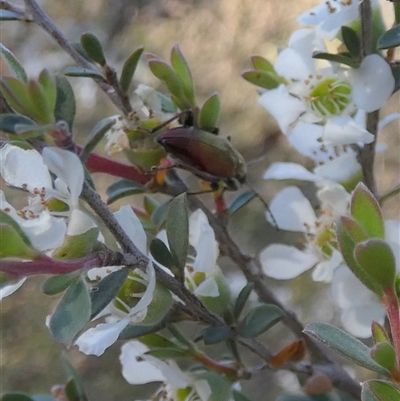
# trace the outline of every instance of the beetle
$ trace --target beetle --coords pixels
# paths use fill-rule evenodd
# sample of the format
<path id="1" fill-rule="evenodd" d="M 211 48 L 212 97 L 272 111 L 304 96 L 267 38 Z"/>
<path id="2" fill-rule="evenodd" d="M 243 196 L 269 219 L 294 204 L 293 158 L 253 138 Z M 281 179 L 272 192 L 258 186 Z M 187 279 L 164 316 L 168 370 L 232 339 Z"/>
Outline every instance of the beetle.
<path id="1" fill-rule="evenodd" d="M 225 184 L 227 189 L 236 190 L 246 181 L 246 176 L 247 170 L 246 163 L 242 155 L 236 150 L 228 139 L 214 134 L 194 126 L 173 128 L 157 136 L 157 141 L 173 159 L 176 166 L 188 170 L 198 177 L 210 183 L 212 187 L 217 187 L 221 179 Z"/>

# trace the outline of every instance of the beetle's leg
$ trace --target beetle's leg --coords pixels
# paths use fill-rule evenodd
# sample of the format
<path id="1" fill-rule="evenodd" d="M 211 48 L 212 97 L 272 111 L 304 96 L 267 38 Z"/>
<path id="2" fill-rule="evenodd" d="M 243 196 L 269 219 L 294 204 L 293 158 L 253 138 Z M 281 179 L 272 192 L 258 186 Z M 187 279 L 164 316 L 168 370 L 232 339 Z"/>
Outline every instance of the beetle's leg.
<path id="1" fill-rule="evenodd" d="M 186 109 L 188 110 L 184 110 L 165 121 L 159 125 L 148 131 L 151 134 L 155 132 L 156 132 L 164 127 L 173 121 L 181 118 L 183 115 L 188 114 L 194 112 L 190 109 Z"/>

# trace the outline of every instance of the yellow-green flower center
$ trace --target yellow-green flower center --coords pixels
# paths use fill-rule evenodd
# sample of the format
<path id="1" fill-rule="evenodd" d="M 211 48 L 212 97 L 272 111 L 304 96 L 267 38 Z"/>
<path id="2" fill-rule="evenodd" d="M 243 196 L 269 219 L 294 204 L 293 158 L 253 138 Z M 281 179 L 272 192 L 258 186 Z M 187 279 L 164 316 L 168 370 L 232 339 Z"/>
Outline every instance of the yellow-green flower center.
<path id="1" fill-rule="evenodd" d="M 326 118 L 339 115 L 348 107 L 351 102 L 351 85 L 346 81 L 338 79 L 334 77 L 328 77 L 316 83 L 308 95 L 305 99 L 307 101 L 309 109 L 315 114 L 321 117 Z"/>

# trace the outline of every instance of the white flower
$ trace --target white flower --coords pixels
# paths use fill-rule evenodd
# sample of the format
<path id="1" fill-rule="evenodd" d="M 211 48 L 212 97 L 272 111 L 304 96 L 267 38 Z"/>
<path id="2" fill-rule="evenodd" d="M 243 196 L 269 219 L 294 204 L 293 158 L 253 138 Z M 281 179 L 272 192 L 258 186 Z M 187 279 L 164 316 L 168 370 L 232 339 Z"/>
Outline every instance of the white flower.
<path id="1" fill-rule="evenodd" d="M 385 317 L 385 309 L 377 295 L 364 286 L 351 271 L 348 267 L 342 264 L 335 272 L 332 282 L 331 293 L 333 301 L 341 310 L 341 322 L 344 328 L 352 334 L 358 337 L 366 338 L 371 336 L 371 325 L 372 319 L 383 324 Z M 388 220 L 385 223 L 385 237 L 395 256 L 397 269 L 397 273 L 400 274 L 400 221 Z"/>
<path id="2" fill-rule="evenodd" d="M 287 187 L 276 195 L 271 203 L 270 208 L 280 229 L 303 233 L 304 248 L 301 250 L 293 246 L 281 244 L 272 244 L 266 247 L 260 254 L 260 259 L 264 273 L 268 276 L 277 279 L 290 279 L 295 277 L 315 266 L 312 277 L 316 281 L 329 282 L 332 278 L 333 273 L 342 261 L 342 256 L 335 246 L 335 235 L 333 229 L 333 223 L 339 215 L 346 213 L 350 196 L 341 186 L 336 184 L 322 189 L 318 194 L 321 201 L 321 212 L 317 217 L 310 203 L 297 187 Z"/>
<path id="3" fill-rule="evenodd" d="M 116 297 L 117 307 L 113 301 L 101 312 L 101 316 L 106 316 L 106 323 L 101 323 L 94 327 L 89 329 L 78 338 L 75 343 L 83 353 L 99 356 L 118 339 L 118 337 L 122 330 L 130 324 L 137 324 L 144 320 L 147 314 L 148 307 L 152 301 L 156 284 L 156 279 L 155 272 L 152 261 L 150 261 L 145 272 L 138 269 L 128 276 L 128 280 L 132 280 L 139 283 L 146 288 L 144 292 L 129 295 L 139 299 L 135 306 L 131 307 L 125 303 L 122 299 Z M 120 225 L 142 253 L 147 254 L 147 238 L 142 225 L 130 206 L 126 205 L 114 214 Z M 106 268 L 97 268 L 91 269 L 88 273 L 88 278 L 99 279 L 121 267 L 108 267 Z"/>
<path id="4" fill-rule="evenodd" d="M 375 138 L 365 128 L 365 124 L 353 116 L 356 111 L 370 112 L 379 109 L 386 101 L 392 93 L 394 88 L 394 78 L 387 62 L 378 55 L 371 55 L 364 58 L 359 69 L 351 69 L 323 61 L 322 68 L 312 56 L 313 50 L 322 47 L 314 31 L 309 29 L 301 29 L 293 33 L 289 41 L 289 47 L 280 53 L 275 64 L 275 70 L 288 81 L 274 89 L 265 91 L 259 98 L 259 103 L 275 118 L 284 134 L 289 135 L 292 127 L 301 120 L 305 123 L 303 136 L 307 136 L 313 125 L 330 123 L 327 127 L 323 128 L 320 136 L 327 144 L 340 145 L 355 143 L 370 143 Z"/>
<path id="5" fill-rule="evenodd" d="M 356 20 L 359 19 L 359 0 L 348 0 L 344 1 L 334 0 L 324 0 L 319 4 L 301 14 L 297 19 L 301 24 L 316 26 L 316 30 L 319 36 L 326 37 L 331 40 L 335 38 L 342 26 L 348 26 Z M 377 0 L 372 0 L 372 7 L 376 9 L 380 6 Z"/>
<path id="6" fill-rule="evenodd" d="M 211 395 L 211 388 L 206 380 L 198 378 L 194 375 L 189 375 L 181 371 L 175 363 L 163 361 L 150 355 L 145 355 L 149 349 L 143 344 L 136 340 L 125 343 L 121 348 L 120 360 L 122 365 L 122 375 L 129 383 L 134 385 L 160 381 L 164 383 L 154 396 L 154 400 L 165 401 L 175 401 L 179 399 L 181 401 L 208 401 Z"/>

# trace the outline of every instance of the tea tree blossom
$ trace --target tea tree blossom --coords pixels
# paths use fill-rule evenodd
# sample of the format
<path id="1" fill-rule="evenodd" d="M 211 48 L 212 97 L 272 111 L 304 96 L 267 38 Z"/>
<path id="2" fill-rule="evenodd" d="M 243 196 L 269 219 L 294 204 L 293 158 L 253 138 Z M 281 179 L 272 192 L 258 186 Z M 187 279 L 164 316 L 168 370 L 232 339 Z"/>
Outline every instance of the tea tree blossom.
<path id="1" fill-rule="evenodd" d="M 337 217 L 346 214 L 350 195 L 338 184 L 323 188 L 318 194 L 321 201 L 321 210 L 317 217 L 310 203 L 297 187 L 287 187 L 276 195 L 272 201 L 270 207 L 280 229 L 302 233 L 303 250 L 293 246 L 282 244 L 272 244 L 266 247 L 260 254 L 260 261 L 265 274 L 276 279 L 291 279 L 310 269 L 315 267 L 312 276 L 314 280 L 327 282 L 331 281 L 334 271 L 343 261 L 341 254 L 336 248 L 336 243 L 333 224 Z"/>
<path id="2" fill-rule="evenodd" d="M 136 340 L 125 343 L 121 348 L 120 360 L 122 365 L 122 374 L 127 382 L 134 385 L 155 382 L 164 382 L 151 398 L 158 401 L 209 401 L 212 393 L 209 383 L 195 374 L 189 374 L 184 372 L 172 361 L 167 362 L 146 354 L 148 347 Z"/>

